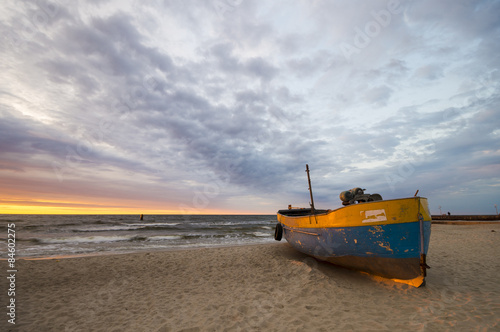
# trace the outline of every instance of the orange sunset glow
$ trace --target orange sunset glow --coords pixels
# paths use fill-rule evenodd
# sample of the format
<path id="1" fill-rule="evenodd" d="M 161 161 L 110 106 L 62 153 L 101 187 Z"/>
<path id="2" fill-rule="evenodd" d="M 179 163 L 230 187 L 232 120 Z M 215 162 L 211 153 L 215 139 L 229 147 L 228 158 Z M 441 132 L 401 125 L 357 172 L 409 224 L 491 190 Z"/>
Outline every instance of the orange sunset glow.
<path id="1" fill-rule="evenodd" d="M 95 204 L 83 202 L 70 202 L 34 200 L 30 201 L 22 200 L 9 200 L 11 201 L 2 200 L 0 203 L 0 214 L 251 214 L 256 212 L 251 211 L 231 210 L 218 210 L 206 209 L 202 210 L 190 209 L 170 209 L 155 208 L 154 204 L 145 204 L 141 207 L 136 205 L 132 201 L 128 206 L 124 201 L 112 202 L 102 202 L 102 204 Z"/>

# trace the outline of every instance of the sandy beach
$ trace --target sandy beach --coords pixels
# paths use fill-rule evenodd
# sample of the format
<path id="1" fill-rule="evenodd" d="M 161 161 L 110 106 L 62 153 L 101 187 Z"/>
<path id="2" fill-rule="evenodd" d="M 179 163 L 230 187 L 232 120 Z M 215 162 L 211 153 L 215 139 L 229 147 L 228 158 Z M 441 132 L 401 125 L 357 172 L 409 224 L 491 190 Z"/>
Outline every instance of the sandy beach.
<path id="1" fill-rule="evenodd" d="M 500 258 L 500 225 L 440 225 L 432 225 L 432 234 L 428 258 L 429 269 L 426 287 L 417 288 L 319 262 L 293 250 L 285 241 L 273 244 L 243 246 L 43 260 L 18 260 L 16 280 L 16 326 L 8 324 L 5 312 L 0 326 L 7 326 L 7 331 L 298 331 L 377 331 L 381 330 L 402 331 L 443 331 L 448 330 L 487 331 L 500 329 Z M 7 279 L 3 276 L 1 284 L 2 294 L 8 289 Z M 6 260 L 0 262 L 4 274 L 7 269 Z M 7 299 L 2 295 L 4 311 Z"/>

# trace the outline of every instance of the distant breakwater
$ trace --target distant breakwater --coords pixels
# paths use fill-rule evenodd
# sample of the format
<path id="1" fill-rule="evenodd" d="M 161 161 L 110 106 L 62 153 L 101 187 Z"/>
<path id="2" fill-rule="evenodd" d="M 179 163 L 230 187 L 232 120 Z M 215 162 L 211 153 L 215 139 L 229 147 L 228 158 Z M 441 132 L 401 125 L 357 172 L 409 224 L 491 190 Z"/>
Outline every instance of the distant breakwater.
<path id="1" fill-rule="evenodd" d="M 493 221 L 500 220 L 500 215 L 433 215 L 431 216 L 433 221 L 446 221 L 450 220 L 455 221 Z"/>

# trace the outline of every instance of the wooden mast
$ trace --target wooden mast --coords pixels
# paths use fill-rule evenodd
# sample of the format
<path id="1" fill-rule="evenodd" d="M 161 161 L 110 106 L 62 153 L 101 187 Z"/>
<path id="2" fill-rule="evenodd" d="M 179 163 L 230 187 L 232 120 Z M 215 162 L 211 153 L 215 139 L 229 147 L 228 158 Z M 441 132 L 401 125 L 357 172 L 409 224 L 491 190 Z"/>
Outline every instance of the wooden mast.
<path id="1" fill-rule="evenodd" d="M 310 204 L 311 208 L 311 213 L 314 214 L 315 212 L 313 196 L 311 182 L 310 177 L 308 164 L 306 164 L 306 170 L 308 179 L 308 183 L 309 187 L 311 202 Z"/>

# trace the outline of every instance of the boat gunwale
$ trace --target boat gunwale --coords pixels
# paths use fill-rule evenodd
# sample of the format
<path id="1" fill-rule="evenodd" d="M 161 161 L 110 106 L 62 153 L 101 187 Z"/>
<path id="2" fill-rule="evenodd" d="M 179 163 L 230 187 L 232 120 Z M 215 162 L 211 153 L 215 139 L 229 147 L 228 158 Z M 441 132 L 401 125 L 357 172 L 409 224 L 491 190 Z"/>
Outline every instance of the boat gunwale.
<path id="1" fill-rule="evenodd" d="M 365 202 L 361 202 L 356 204 L 352 204 L 345 206 L 340 207 L 334 210 L 328 209 L 323 213 L 314 213 L 296 216 L 283 214 L 279 213 L 279 211 L 276 213 L 282 216 L 288 218 L 294 218 L 292 219 L 299 218 L 327 215 L 334 212 L 347 208 L 357 206 L 361 204 L 363 205 L 368 204 L 372 204 L 381 202 L 385 202 L 403 200 L 421 198 L 428 200 L 427 199 L 426 197 L 418 196 L 413 196 L 415 197 L 411 197 L 392 199 L 375 201 Z M 294 226 L 290 226 L 288 227 L 292 227 Z"/>

